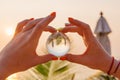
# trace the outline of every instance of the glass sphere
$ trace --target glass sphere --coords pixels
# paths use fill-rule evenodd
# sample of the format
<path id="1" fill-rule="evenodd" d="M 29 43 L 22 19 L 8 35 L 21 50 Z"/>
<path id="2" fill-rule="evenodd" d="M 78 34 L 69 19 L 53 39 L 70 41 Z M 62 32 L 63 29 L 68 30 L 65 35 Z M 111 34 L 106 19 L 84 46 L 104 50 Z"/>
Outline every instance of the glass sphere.
<path id="1" fill-rule="evenodd" d="M 47 41 L 46 46 L 49 53 L 59 57 L 59 56 L 63 56 L 69 51 L 70 47 L 70 41 L 68 37 L 64 34 L 60 32 L 57 32 L 52 34 L 48 37 Z"/>

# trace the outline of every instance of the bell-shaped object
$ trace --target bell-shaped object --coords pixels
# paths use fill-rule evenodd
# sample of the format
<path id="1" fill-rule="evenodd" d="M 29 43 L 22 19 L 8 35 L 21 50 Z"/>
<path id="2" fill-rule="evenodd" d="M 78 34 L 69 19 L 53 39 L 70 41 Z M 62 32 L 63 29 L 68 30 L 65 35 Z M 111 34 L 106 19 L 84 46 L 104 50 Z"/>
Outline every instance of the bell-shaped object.
<path id="1" fill-rule="evenodd" d="M 98 21 L 96 26 L 95 31 L 94 33 L 97 34 L 108 34 L 112 31 L 111 30 L 108 24 L 106 19 L 103 17 L 103 13 L 101 12 L 100 14 L 101 16 Z"/>
<path id="2" fill-rule="evenodd" d="M 47 49 L 49 53 L 54 55 L 58 57 L 61 56 L 63 56 L 69 51 L 70 47 L 70 41 L 68 37 L 64 34 L 60 32 L 56 32 L 56 33 L 51 34 L 48 38 L 46 45 Z"/>

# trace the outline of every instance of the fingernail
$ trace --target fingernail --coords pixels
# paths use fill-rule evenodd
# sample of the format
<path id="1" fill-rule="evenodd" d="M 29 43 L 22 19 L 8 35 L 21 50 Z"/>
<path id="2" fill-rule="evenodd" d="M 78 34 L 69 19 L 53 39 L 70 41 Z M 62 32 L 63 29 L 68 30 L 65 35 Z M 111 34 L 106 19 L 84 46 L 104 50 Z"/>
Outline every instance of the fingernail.
<path id="1" fill-rule="evenodd" d="M 66 60 L 66 57 L 64 56 L 59 58 L 61 59 L 59 60 Z"/>
<path id="2" fill-rule="evenodd" d="M 34 20 L 34 18 L 30 18 L 29 20 Z"/>
<path id="3" fill-rule="evenodd" d="M 52 60 L 58 60 L 58 57 L 53 57 Z"/>
<path id="4" fill-rule="evenodd" d="M 56 15 L 56 12 L 53 12 L 49 15 L 54 16 Z"/>
<path id="5" fill-rule="evenodd" d="M 71 21 L 75 20 L 74 19 L 70 17 L 68 19 Z"/>

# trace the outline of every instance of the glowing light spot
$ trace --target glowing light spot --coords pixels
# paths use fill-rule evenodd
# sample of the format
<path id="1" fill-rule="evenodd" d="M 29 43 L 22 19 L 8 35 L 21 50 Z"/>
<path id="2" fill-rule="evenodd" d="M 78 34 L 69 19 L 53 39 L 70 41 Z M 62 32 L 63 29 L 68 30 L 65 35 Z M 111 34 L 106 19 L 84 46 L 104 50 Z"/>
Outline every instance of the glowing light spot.
<path id="1" fill-rule="evenodd" d="M 9 36 L 12 36 L 14 33 L 13 29 L 9 27 L 5 29 L 5 33 Z"/>

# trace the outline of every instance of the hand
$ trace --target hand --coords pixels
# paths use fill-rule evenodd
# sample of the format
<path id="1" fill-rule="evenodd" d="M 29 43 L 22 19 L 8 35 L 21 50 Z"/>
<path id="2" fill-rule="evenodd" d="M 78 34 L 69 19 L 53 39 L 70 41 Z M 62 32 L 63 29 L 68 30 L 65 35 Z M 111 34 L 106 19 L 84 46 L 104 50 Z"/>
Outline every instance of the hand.
<path id="1" fill-rule="evenodd" d="M 33 20 L 35 19 L 28 19 L 23 21 L 19 23 L 16 29 L 16 30 L 15 34 L 13 38 L 0 53 L 0 78 L 3 74 L 3 77 L 6 77 L 13 73 L 20 71 L 22 71 L 39 64 L 44 63 L 48 61 L 52 60 L 52 59 L 54 56 L 50 54 L 45 55 L 41 56 L 39 56 L 36 54 L 36 50 L 39 39 L 43 31 L 44 29 L 44 31 L 48 31 L 54 33 L 52 32 L 56 32 L 56 30 L 55 29 L 51 27 L 47 27 L 50 22 L 54 19 L 56 14 L 54 13 L 52 13 L 52 14 L 44 18 L 37 19 Z"/>
<path id="2" fill-rule="evenodd" d="M 93 35 L 91 30 L 88 24 L 82 22 L 78 20 L 71 18 L 69 18 L 69 20 L 70 24 L 68 24 L 73 26 L 67 26 L 62 30 L 60 31 L 64 33 L 71 32 L 76 32 L 81 36 L 82 36 L 84 43 L 86 46 L 86 51 L 82 53 L 84 54 L 78 55 L 74 55 L 74 53 L 69 54 L 65 55 L 66 59 L 69 61 L 80 64 L 87 66 L 94 69 L 99 69 L 105 72 L 107 72 L 109 68 L 111 63 L 112 57 L 107 54 L 107 53 L 96 39 Z"/>

